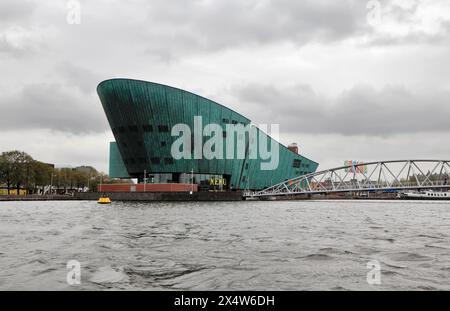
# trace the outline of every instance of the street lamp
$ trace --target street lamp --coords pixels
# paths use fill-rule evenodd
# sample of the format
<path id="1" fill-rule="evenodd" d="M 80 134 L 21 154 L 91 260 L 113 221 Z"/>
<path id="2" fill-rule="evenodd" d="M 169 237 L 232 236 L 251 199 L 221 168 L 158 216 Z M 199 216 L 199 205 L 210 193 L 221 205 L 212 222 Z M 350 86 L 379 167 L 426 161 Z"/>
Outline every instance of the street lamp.
<path id="1" fill-rule="evenodd" d="M 54 168 L 52 168 L 51 178 L 50 191 L 50 195 L 52 195 L 53 181 Z"/>
<path id="2" fill-rule="evenodd" d="M 144 170 L 144 192 L 146 192 L 146 174 L 147 174 L 146 170 Z"/>
<path id="3" fill-rule="evenodd" d="M 90 184 L 91 173 L 89 170 L 88 179 L 87 188 L 87 192 L 89 192 Z"/>
<path id="4" fill-rule="evenodd" d="M 98 191 L 101 192 L 102 192 L 103 188 L 102 190 L 102 183 L 103 175 L 101 172 L 100 177 L 100 182 Z"/>
<path id="5" fill-rule="evenodd" d="M 191 169 L 191 188 L 190 195 L 194 194 L 193 193 L 193 181 L 194 183 L 193 176 L 193 169 Z"/>

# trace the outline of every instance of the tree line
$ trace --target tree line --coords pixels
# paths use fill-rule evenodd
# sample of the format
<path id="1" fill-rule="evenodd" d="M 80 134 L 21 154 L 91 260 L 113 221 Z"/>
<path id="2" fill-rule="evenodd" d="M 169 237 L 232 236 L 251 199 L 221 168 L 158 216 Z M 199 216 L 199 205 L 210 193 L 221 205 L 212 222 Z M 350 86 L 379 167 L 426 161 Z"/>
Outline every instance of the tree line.
<path id="1" fill-rule="evenodd" d="M 67 193 L 69 191 L 76 191 L 80 189 L 84 189 L 88 191 L 96 191 L 98 185 L 102 179 L 107 182 L 107 175 L 100 173 L 92 167 L 72 168 L 54 168 L 54 166 L 34 159 L 28 154 L 22 151 L 15 150 L 0 153 L 0 186 L 6 187 L 8 195 L 12 189 L 17 189 L 17 194 L 22 189 L 26 189 L 28 193 L 43 193 L 44 187 L 55 189 L 59 192 Z"/>

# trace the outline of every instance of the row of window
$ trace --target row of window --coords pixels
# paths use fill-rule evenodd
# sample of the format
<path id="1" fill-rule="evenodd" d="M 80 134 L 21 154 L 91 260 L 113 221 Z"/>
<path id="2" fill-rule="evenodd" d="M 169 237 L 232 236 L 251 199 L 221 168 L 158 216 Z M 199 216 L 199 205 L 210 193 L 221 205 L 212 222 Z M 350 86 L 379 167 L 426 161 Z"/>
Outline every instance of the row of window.
<path id="1" fill-rule="evenodd" d="M 436 196 L 443 197 L 447 197 L 447 194 L 445 193 L 427 193 L 427 196 Z"/>
<path id="2" fill-rule="evenodd" d="M 160 143 L 160 147 L 165 147 L 167 145 L 166 141 L 161 141 Z M 140 147 L 143 147 L 143 142 L 139 140 L 135 143 Z M 125 142 L 123 142 L 121 143 L 124 148 L 128 148 L 128 144 Z"/>
<path id="3" fill-rule="evenodd" d="M 175 159 L 166 157 L 166 158 L 165 158 L 154 157 L 150 158 L 150 163 L 156 165 L 162 164 L 163 163 L 167 165 L 171 165 L 174 164 L 174 160 Z M 141 164 L 145 164 L 147 163 L 147 159 L 144 157 L 140 157 L 136 158 L 132 158 L 124 159 L 124 163 L 127 164 L 134 164 L 138 163 Z"/>
<path id="4" fill-rule="evenodd" d="M 308 164 L 301 164 L 301 160 L 295 159 L 294 158 L 293 166 L 294 168 L 307 167 L 308 167 Z M 304 171 L 298 171 L 297 169 L 296 173 L 298 176 L 301 172 L 301 174 L 306 174 L 306 171 L 302 172 Z M 249 166 L 249 163 L 246 163 L 245 165 L 245 169 L 248 170 Z"/>
<path id="5" fill-rule="evenodd" d="M 137 133 L 139 131 L 139 127 L 136 125 L 130 125 L 127 127 L 122 126 L 115 128 L 111 129 L 116 136 L 118 133 L 122 134 L 126 132 L 128 127 L 128 131 L 133 133 Z M 164 133 L 165 132 L 169 132 L 169 127 L 166 125 L 159 125 L 157 126 L 158 132 Z M 145 124 L 147 125 L 142 125 L 142 131 L 145 132 L 153 132 L 154 130 L 153 126 L 151 125 Z"/>
<path id="6" fill-rule="evenodd" d="M 234 125 L 241 124 L 245 126 L 245 123 L 244 122 L 240 122 L 235 120 L 231 120 L 231 122 L 229 119 L 223 118 L 222 121 L 225 124 L 232 124 Z"/>
<path id="7" fill-rule="evenodd" d="M 124 126 L 120 126 L 116 128 L 111 129 L 115 135 L 119 133 L 121 134 L 125 133 L 128 129 L 129 132 L 136 133 L 139 131 L 139 127 L 136 125 L 130 125 L 126 127 Z M 146 124 L 141 127 L 143 132 L 154 132 L 154 129 L 152 125 Z M 165 133 L 165 132 L 169 132 L 169 127 L 166 125 L 158 125 L 157 128 L 158 132 Z M 228 124 L 235 124 L 233 125 L 240 124 L 245 125 L 245 123 L 236 121 L 237 120 L 231 120 L 231 122 L 227 119 L 222 119 L 223 123 Z M 225 130 L 223 134 L 226 138 L 226 134 Z"/>
<path id="8" fill-rule="evenodd" d="M 295 168 L 308 168 L 309 166 L 309 164 L 307 163 L 301 163 L 303 162 L 299 159 L 294 159 L 293 162 L 292 167 Z"/>

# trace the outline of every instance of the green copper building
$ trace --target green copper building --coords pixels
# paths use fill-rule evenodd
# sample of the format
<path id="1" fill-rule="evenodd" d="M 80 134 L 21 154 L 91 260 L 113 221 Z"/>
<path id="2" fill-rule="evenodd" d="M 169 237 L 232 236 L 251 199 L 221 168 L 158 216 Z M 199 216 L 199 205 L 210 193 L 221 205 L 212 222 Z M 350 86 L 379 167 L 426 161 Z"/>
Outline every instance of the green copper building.
<path id="1" fill-rule="evenodd" d="M 233 110 L 198 95 L 176 88 L 155 83 L 128 79 L 112 79 L 101 82 L 97 89 L 98 94 L 115 138 L 115 142 L 110 142 L 110 153 L 109 176 L 115 178 L 137 178 L 142 181 L 146 171 L 149 183 L 198 183 L 200 191 L 215 188 L 230 190 L 242 189 L 259 190 L 293 177 L 313 172 L 318 168 L 317 163 L 280 144 L 260 130 L 254 127 L 257 134 L 254 139 L 250 134 L 241 135 L 232 133 L 235 144 L 242 143 L 245 147 L 243 156 L 237 156 L 208 159 L 204 157 L 196 159 L 191 143 L 190 158 L 175 159 L 172 155 L 172 146 L 180 136 L 172 135 L 172 128 L 178 124 L 186 124 L 191 130 L 195 128 L 195 118 L 201 117 L 203 125 L 216 124 L 225 129 L 227 125 L 246 126 L 252 122 Z M 262 141 L 262 137 L 268 140 L 268 150 L 278 149 L 278 162 L 275 168 L 267 170 L 261 169 L 261 164 L 267 162 L 267 158 L 252 153 L 250 145 L 255 140 Z M 225 144 L 230 134 L 224 130 L 221 138 Z M 202 143 L 206 143 L 208 137 L 202 136 Z M 195 134 L 191 134 L 190 142 L 195 140 Z"/>

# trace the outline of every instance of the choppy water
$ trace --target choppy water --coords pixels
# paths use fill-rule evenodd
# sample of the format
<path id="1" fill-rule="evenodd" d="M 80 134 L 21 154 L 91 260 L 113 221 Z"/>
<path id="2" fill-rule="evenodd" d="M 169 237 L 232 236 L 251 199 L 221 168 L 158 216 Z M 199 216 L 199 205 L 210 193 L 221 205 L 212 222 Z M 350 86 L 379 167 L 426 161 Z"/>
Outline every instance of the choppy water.
<path id="1" fill-rule="evenodd" d="M 127 203 L 115 202 L 110 206 L 100 206 L 93 202 L 0 202 L 0 289 L 5 290 L 155 289 L 222 290 L 313 290 L 393 290 L 450 289 L 450 202 L 331 201 L 281 202 L 162 203 Z M 81 285 L 69 286 L 66 281 L 68 260 L 78 260 L 81 264 Z M 366 280 L 368 260 L 379 260 L 381 267 L 381 285 L 369 285 Z"/>

